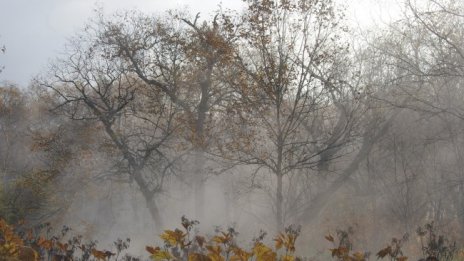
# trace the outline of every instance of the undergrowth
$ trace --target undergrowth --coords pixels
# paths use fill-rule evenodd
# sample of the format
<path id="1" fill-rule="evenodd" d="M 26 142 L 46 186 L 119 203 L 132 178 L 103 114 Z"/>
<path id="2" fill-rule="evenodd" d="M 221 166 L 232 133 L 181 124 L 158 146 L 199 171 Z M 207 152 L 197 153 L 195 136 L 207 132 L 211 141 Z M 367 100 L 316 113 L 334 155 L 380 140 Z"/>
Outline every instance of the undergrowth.
<path id="1" fill-rule="evenodd" d="M 114 243 L 114 247 L 112 251 L 97 248 L 98 241 L 85 241 L 81 235 L 71 235 L 70 227 L 63 227 L 58 235 L 51 235 L 51 225 L 48 223 L 29 228 L 23 223 L 12 225 L 0 218 L 0 261 L 37 261 L 41 260 L 54 261 L 137 261 L 146 260 L 163 261 L 301 261 L 309 259 L 295 255 L 295 244 L 301 232 L 301 227 L 290 226 L 274 237 L 272 246 L 263 242 L 267 232 L 261 231 L 259 235 L 252 239 L 252 248 L 244 248 L 238 245 L 236 240 L 238 233 L 233 227 L 225 230 L 217 229 L 213 237 L 205 237 L 193 228 L 200 222 L 182 217 L 181 222 L 181 227 L 173 230 L 166 230 L 159 236 L 165 244 L 158 246 L 146 245 L 145 259 L 132 256 L 126 253 L 130 246 L 130 239 L 117 239 Z M 368 251 L 354 251 L 350 228 L 346 230 L 337 230 L 334 235 L 329 234 L 324 237 L 334 246 L 328 250 L 333 260 L 346 261 L 362 261 L 382 259 L 393 261 L 407 261 L 408 257 L 403 251 L 403 246 L 409 239 L 409 235 L 405 234 L 400 238 L 394 238 L 383 248 L 373 255 Z M 462 254 L 458 249 L 455 242 L 451 242 L 443 235 L 439 235 L 433 222 L 417 229 L 416 233 L 420 240 L 422 255 L 421 261 L 445 261 L 462 260 Z"/>

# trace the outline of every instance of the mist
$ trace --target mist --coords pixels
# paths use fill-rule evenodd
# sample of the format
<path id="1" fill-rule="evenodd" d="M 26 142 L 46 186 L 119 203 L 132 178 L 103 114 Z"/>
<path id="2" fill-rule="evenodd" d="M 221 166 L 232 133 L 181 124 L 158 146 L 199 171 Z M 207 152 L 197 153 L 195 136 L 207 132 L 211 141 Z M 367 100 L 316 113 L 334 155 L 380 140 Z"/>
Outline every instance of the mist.
<path id="1" fill-rule="evenodd" d="M 248 1 L 199 13 L 193 8 L 175 7 L 169 11 L 146 12 L 122 4 L 111 7 L 99 2 L 78 29 L 53 22 L 67 36 L 52 59 L 29 54 L 15 62 L 44 63 L 30 80 L 22 71 L 11 73 L 9 53 L 12 41 L 0 42 L 0 75 L 4 80 L 0 86 L 0 257 L 9 260 L 221 260 L 350 260 L 357 261 L 387 258 L 398 261 L 413 260 L 459 260 L 462 256 L 464 224 L 464 132 L 463 82 L 464 54 L 464 6 L 460 2 L 424 1 L 389 4 L 376 21 L 368 24 L 366 17 L 358 20 L 355 4 L 342 5 L 336 1 Z M 69 11 L 54 9 L 57 21 Z"/>

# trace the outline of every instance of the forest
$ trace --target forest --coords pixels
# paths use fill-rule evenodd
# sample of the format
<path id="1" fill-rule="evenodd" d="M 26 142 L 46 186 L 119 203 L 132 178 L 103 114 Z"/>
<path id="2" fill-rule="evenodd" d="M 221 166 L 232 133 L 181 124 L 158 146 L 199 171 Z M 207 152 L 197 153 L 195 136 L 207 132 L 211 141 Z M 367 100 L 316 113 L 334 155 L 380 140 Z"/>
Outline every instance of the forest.
<path id="1" fill-rule="evenodd" d="M 183 9 L 171 10 L 160 15 L 150 15 L 136 10 L 122 10 L 109 15 L 98 9 L 80 31 L 71 37 L 60 53 L 25 87 L 6 81 L 0 87 L 0 260 L 69 260 L 268 261 L 327 260 L 360 261 L 381 259 L 395 261 L 418 260 L 464 260 L 464 84 L 464 10 L 464 2 L 449 0 L 398 1 L 402 11 L 397 19 L 361 30 L 348 23 L 346 10 L 335 0 L 244 0 L 245 8 L 241 11 L 220 9 L 210 16 Z M 8 46 L 0 48 L 0 69 L 2 53 L 9 51 Z"/>

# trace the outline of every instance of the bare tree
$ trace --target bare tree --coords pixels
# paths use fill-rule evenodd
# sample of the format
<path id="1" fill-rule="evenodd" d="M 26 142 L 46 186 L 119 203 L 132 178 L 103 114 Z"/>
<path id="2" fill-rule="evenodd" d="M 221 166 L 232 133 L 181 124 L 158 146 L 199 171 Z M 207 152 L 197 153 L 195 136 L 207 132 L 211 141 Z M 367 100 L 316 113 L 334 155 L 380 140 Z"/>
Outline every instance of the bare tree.
<path id="1" fill-rule="evenodd" d="M 329 172 L 329 162 L 347 152 L 346 145 L 353 141 L 353 131 L 358 122 L 356 112 L 362 110 L 363 106 L 356 98 L 359 93 L 356 86 L 349 84 L 350 75 L 344 71 L 348 68 L 347 47 L 339 41 L 344 29 L 337 11 L 332 2 L 322 1 L 309 2 L 305 1 L 248 1 L 248 10 L 239 20 L 240 39 L 235 59 L 237 67 L 241 70 L 240 77 L 235 78 L 235 85 L 240 95 L 241 101 L 240 109 L 230 112 L 226 121 L 233 122 L 236 127 L 230 127 L 228 135 L 217 143 L 223 144 L 222 152 L 231 160 L 244 164 L 256 166 L 256 174 L 271 175 L 271 181 L 264 185 L 272 200 L 277 229 L 283 229 L 284 223 L 296 217 L 296 213 L 288 210 L 302 208 L 294 206 L 295 201 L 285 195 L 285 191 L 296 192 L 297 188 L 291 188 L 290 180 L 297 173 L 305 175 Z M 297 194 L 292 199 L 301 198 Z"/>
<path id="2" fill-rule="evenodd" d="M 50 67 L 50 73 L 39 80 L 40 85 L 48 89 L 58 96 L 58 103 L 54 109 L 77 121 L 88 121 L 96 123 L 106 135 L 107 140 L 103 141 L 110 152 L 121 162 L 118 166 L 120 172 L 128 174 L 128 182 L 136 182 L 145 200 L 150 213 L 158 230 L 162 227 L 161 215 L 157 205 L 157 193 L 161 192 L 164 181 L 171 169 L 172 162 L 168 154 L 168 140 L 175 129 L 173 122 L 176 111 L 166 97 L 161 93 L 152 93 L 148 91 L 148 86 L 135 77 L 120 59 L 111 57 L 108 48 L 96 45 L 97 39 L 92 28 L 88 27 L 86 32 L 71 41 L 67 51 L 67 55 L 53 63 Z"/>

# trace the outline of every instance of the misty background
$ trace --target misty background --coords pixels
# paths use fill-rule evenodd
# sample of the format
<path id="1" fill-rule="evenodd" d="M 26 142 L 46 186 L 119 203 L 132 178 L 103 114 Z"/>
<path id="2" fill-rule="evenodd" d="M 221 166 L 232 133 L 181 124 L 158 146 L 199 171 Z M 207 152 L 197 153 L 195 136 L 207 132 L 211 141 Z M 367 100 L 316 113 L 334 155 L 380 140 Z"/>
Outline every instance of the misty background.
<path id="1" fill-rule="evenodd" d="M 464 8 L 462 3 L 444 0 L 404 1 L 274 1 L 171 1 L 50 1 L 19 1 L 0 1 L 0 46 L 6 46 L 0 53 L 0 150 L 0 217 L 12 223 L 24 220 L 33 225 L 49 222 L 58 229 L 65 224 L 87 239 L 97 239 L 104 248 L 111 249 L 115 238 L 131 238 L 132 252 L 139 253 L 150 242 L 160 242 L 158 235 L 165 229 L 179 227 L 182 215 L 200 221 L 198 228 L 211 236 L 217 226 L 236 229 L 245 245 L 262 230 L 275 234 L 292 224 L 302 225 L 297 254 L 318 260 L 329 257 L 324 236 L 346 229 L 357 249 L 378 249 L 392 238 L 410 234 L 409 244 L 404 247 L 412 257 L 420 256 L 419 238 L 416 234 L 417 227 L 432 222 L 452 240 L 462 245 L 464 228 L 463 122 Z"/>

